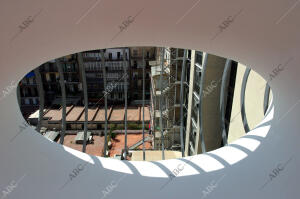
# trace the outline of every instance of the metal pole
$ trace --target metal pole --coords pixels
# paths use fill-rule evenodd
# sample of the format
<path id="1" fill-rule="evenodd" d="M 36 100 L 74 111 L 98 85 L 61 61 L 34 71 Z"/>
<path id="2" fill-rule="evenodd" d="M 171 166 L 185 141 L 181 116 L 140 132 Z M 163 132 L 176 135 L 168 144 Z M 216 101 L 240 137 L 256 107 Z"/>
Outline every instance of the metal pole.
<path id="1" fill-rule="evenodd" d="M 185 48 L 184 52 L 182 66 L 181 74 L 180 89 L 180 135 L 181 149 L 182 157 L 184 157 L 184 153 L 183 138 L 183 124 L 184 126 L 183 117 L 183 101 L 184 93 L 183 95 L 184 89 L 183 81 L 185 77 L 185 69 L 186 61 L 187 51 Z"/>
<path id="2" fill-rule="evenodd" d="M 64 143 L 64 139 L 66 128 L 66 95 L 65 86 L 63 70 L 62 65 L 60 59 L 56 59 L 56 63 L 59 74 L 60 79 L 59 79 L 61 91 L 62 99 L 61 105 L 62 107 L 62 112 L 61 131 L 60 144 L 64 145 L 62 144 Z"/>
<path id="3" fill-rule="evenodd" d="M 161 51 L 161 65 L 160 82 L 160 105 L 159 103 L 160 116 L 159 120 L 161 133 L 162 152 L 162 157 L 163 161 L 165 159 L 164 148 L 164 137 L 163 133 L 164 129 L 163 130 L 162 115 L 162 102 L 163 98 L 162 93 L 162 78 L 164 67 L 164 49 L 162 46 Z"/>
<path id="4" fill-rule="evenodd" d="M 126 71 L 127 67 L 125 53 L 125 48 L 123 48 L 123 58 L 124 74 L 124 82 L 125 86 L 124 84 L 125 101 L 125 119 L 124 117 L 125 123 L 125 137 L 124 154 L 124 158 L 126 161 L 127 157 L 127 69 Z"/>
<path id="5" fill-rule="evenodd" d="M 249 132 L 250 130 L 250 129 L 248 125 L 247 119 L 245 111 L 245 95 L 246 87 L 249 75 L 251 70 L 250 68 L 246 68 L 246 70 L 244 74 L 242 83 L 241 98 L 240 97 L 241 103 L 241 112 L 242 120 L 245 131 L 245 133 Z"/>
<path id="6" fill-rule="evenodd" d="M 221 129 L 222 133 L 221 133 L 224 147 L 226 144 L 227 146 L 227 135 L 225 123 L 225 95 L 226 83 L 229 73 L 229 71 L 231 67 L 231 60 L 229 59 L 226 60 L 225 68 L 223 72 L 222 79 L 221 88 L 220 101 L 220 105 L 221 123 Z"/>
<path id="7" fill-rule="evenodd" d="M 203 132 L 203 122 L 202 113 L 202 109 L 203 87 L 205 80 L 206 71 L 208 55 L 209 54 L 205 53 L 203 64 L 203 68 L 202 70 L 200 83 L 199 94 L 199 103 L 198 112 L 199 124 L 198 129 L 199 127 L 199 134 L 201 141 L 201 145 L 202 153 L 204 153 L 206 152 L 206 148 L 205 143 Z M 199 149 L 195 149 L 196 152 Z"/>
<path id="8" fill-rule="evenodd" d="M 269 101 L 270 87 L 267 82 L 265 89 L 264 98 L 264 102 L 263 107 L 264 115 L 265 115 L 269 105 Z"/>
<path id="9" fill-rule="evenodd" d="M 175 77 L 175 81 L 174 79 L 175 85 L 174 100 L 174 106 L 176 105 L 177 99 L 176 101 L 177 95 L 177 83 L 176 85 L 177 80 L 178 64 L 178 59 L 177 61 L 178 55 L 178 48 L 176 48 L 175 62 L 176 62 Z M 176 109 L 174 107 L 173 118 L 173 123 L 175 124 Z"/>
<path id="10" fill-rule="evenodd" d="M 145 162 L 145 145 L 144 141 L 145 137 L 145 132 L 144 132 L 145 130 L 144 115 L 145 98 L 145 66 L 144 53 L 144 49 L 143 47 L 142 54 L 143 54 L 142 56 L 143 72 L 143 99 L 142 103 L 143 109 L 143 117 L 142 124 L 143 128 L 142 126 L 143 131 L 142 129 L 143 137 L 143 159 Z"/>
<path id="11" fill-rule="evenodd" d="M 106 157 L 107 145 L 107 129 L 108 125 L 107 116 L 107 96 L 106 92 L 104 92 L 105 94 L 104 93 L 105 107 L 105 134 L 104 147 L 103 154 L 104 152 L 104 157 Z M 103 75 L 104 85 L 104 91 L 106 91 L 107 80 L 106 73 L 105 58 L 104 54 L 104 50 L 102 48 L 101 53 L 101 62 Z"/>
<path id="12" fill-rule="evenodd" d="M 86 144 L 87 136 L 88 114 L 88 102 L 87 85 L 85 71 L 85 67 L 83 65 L 83 60 L 82 53 L 78 53 L 78 58 L 79 66 L 81 71 L 82 79 L 83 88 L 84 100 L 84 112 L 85 116 L 84 127 L 84 136 L 82 152 L 86 153 Z"/>
<path id="13" fill-rule="evenodd" d="M 40 131 L 42 123 L 43 118 L 44 102 L 44 93 L 42 80 L 41 75 L 39 71 L 39 67 L 34 70 L 34 71 L 36 78 L 37 85 L 38 89 L 39 99 L 39 115 L 38 122 L 36 130 L 40 133 Z"/>
<path id="14" fill-rule="evenodd" d="M 175 55 L 175 70 L 174 85 L 175 83 L 174 90 L 174 102 L 173 107 L 174 105 L 173 110 L 174 110 L 173 113 L 173 125 L 176 125 L 177 127 L 177 124 L 175 120 L 176 118 L 176 108 L 175 108 L 177 100 L 176 101 L 177 95 L 177 80 L 178 64 L 178 59 L 177 61 L 178 55 L 178 48 L 176 48 Z M 175 134 L 175 129 L 173 129 L 173 143 L 172 143 L 174 146 Z"/>
<path id="15" fill-rule="evenodd" d="M 17 88 L 17 98 L 19 106 L 20 108 L 21 106 L 21 92 L 20 83 L 19 81 Z"/>

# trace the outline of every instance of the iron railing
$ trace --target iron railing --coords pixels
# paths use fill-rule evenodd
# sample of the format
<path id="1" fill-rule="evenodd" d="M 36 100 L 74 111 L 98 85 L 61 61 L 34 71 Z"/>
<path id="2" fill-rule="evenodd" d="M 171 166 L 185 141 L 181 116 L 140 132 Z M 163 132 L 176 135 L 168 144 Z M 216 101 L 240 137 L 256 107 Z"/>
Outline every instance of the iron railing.
<path id="1" fill-rule="evenodd" d="M 199 140 L 202 142 L 196 142 L 193 144 L 191 140 L 189 149 L 195 152 L 198 148 L 198 144 L 201 144 L 202 153 L 206 153 L 206 149 L 203 130 L 203 118 L 202 114 L 203 106 L 203 92 L 206 73 L 208 54 L 205 54 L 201 68 L 201 76 L 199 86 L 199 94 L 197 102 L 198 106 L 197 115 L 197 121 L 193 121 L 193 125 L 196 126 L 198 131 L 195 136 L 196 136 L 195 140 Z M 229 77 L 232 64 L 231 60 L 227 58 L 222 77 L 220 93 L 221 138 L 224 146 L 228 144 L 228 133 L 226 129 L 226 121 L 225 116 L 226 104 L 226 83 Z M 184 104 L 184 86 L 183 82 L 185 77 L 187 54 L 187 50 L 184 50 L 182 59 L 178 59 L 178 49 L 176 49 L 176 56 L 173 60 L 182 60 L 181 76 L 180 83 L 180 145 L 182 157 L 184 157 Z M 56 59 L 56 64 L 59 74 L 59 80 L 62 98 L 61 104 L 62 110 L 62 114 L 60 138 L 60 144 L 64 144 L 64 138 L 66 130 L 66 96 L 63 66 L 60 59 Z M 78 58 L 79 66 L 83 83 L 84 109 L 84 138 L 82 151 L 86 152 L 88 124 L 88 102 L 86 76 L 84 67 L 84 63 L 82 54 L 78 52 Z M 245 95 L 248 78 L 251 71 L 251 68 L 246 68 L 243 78 L 240 97 L 241 105 L 240 109 L 244 129 L 247 134 L 250 130 L 246 116 L 245 105 Z M 171 127 L 165 126 L 163 122 L 164 109 L 166 108 L 165 98 L 165 94 L 161 92 L 159 96 L 159 109 L 160 115 L 159 120 L 161 143 L 162 159 L 165 159 L 165 150 L 164 139 L 167 129 Z M 40 105 L 39 108 L 39 115 L 37 127 L 37 131 L 40 131 L 41 123 L 43 119 L 44 101 L 44 91 L 41 76 L 38 68 L 33 72 L 35 72 L 38 89 Z M 142 59 L 143 73 L 143 87 L 142 110 L 142 133 L 143 155 L 143 160 L 146 160 L 145 145 L 145 67 L 146 67 L 143 49 Z M 127 85 L 127 79 L 125 76 L 124 80 L 124 89 L 125 97 L 124 101 L 125 109 L 124 125 L 125 129 L 125 139 L 124 148 L 121 155 L 122 159 L 126 160 L 128 155 L 127 136 L 127 94 L 128 90 Z M 104 134 L 105 134 L 103 154 L 106 158 L 108 149 L 107 142 L 108 117 L 107 112 L 107 95 L 104 95 L 105 109 L 105 125 Z M 160 57 L 161 65 L 159 90 L 163 90 L 164 86 L 162 81 L 165 70 L 165 48 L 161 48 Z M 270 86 L 266 84 L 263 107 L 264 114 L 266 114 L 269 104 Z M 106 71 L 106 67 L 102 67 L 104 89 L 106 87 L 107 82 Z M 126 58 L 123 55 L 123 69 L 124 75 L 126 75 L 128 67 Z M 176 88 L 175 91 L 167 95 L 175 98 L 171 102 L 175 107 L 176 101 Z M 101 50 L 101 65 L 105 66 L 104 52 L 105 51 Z M 172 81 L 176 83 L 177 81 L 178 63 L 176 63 L 176 76 Z M 172 125 L 179 124 L 175 120 L 175 112 L 172 119 Z M 123 49 L 123 54 L 125 54 L 125 49 Z"/>

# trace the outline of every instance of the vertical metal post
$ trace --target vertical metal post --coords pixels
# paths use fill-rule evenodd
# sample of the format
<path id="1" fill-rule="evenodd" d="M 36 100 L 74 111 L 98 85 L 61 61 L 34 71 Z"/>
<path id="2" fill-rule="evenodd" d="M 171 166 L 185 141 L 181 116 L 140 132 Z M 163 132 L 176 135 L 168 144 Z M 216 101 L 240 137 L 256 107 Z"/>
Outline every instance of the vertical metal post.
<path id="1" fill-rule="evenodd" d="M 62 146 L 64 142 L 64 138 L 66 129 L 66 97 L 65 84 L 64 80 L 63 67 L 61 63 L 60 59 L 56 59 L 56 63 L 59 74 L 59 79 L 61 91 L 62 99 L 61 105 L 62 107 L 62 112 L 61 129 L 60 144 L 62 144 Z"/>
<path id="2" fill-rule="evenodd" d="M 231 67 L 231 60 L 229 59 L 227 59 L 226 62 L 222 77 L 221 91 L 220 96 L 220 105 L 221 123 L 221 133 L 224 147 L 226 144 L 227 146 L 227 135 L 225 123 L 225 94 L 226 84 L 229 73 L 229 71 Z"/>
<path id="3" fill-rule="evenodd" d="M 184 153 L 183 136 L 183 127 L 184 123 L 183 118 L 183 107 L 184 87 L 183 83 L 185 76 L 185 69 L 186 61 L 187 51 L 188 50 L 184 49 L 184 52 L 182 64 L 181 76 L 180 87 L 180 135 L 181 149 L 182 157 L 184 157 Z"/>
<path id="4" fill-rule="evenodd" d="M 105 108 L 105 132 L 104 147 L 103 154 L 104 152 L 104 157 L 106 157 L 107 153 L 106 155 L 107 147 L 107 129 L 108 125 L 107 116 L 107 93 L 105 92 L 106 90 L 107 80 L 106 73 L 105 58 L 104 54 L 104 50 L 102 48 L 101 53 L 101 62 L 103 75 L 104 85 L 104 92 Z"/>
<path id="5" fill-rule="evenodd" d="M 264 115 L 265 115 L 269 105 L 269 99 L 270 91 L 270 87 L 267 82 L 265 89 L 264 98 L 264 102 L 263 107 Z"/>
<path id="6" fill-rule="evenodd" d="M 250 68 L 246 68 L 246 70 L 243 77 L 241 93 L 241 99 L 240 97 L 241 103 L 241 112 L 242 120 L 245 131 L 245 133 L 247 133 L 251 130 L 250 129 L 248 125 L 247 119 L 245 111 L 245 95 L 246 87 L 249 75 L 251 70 Z"/>
<path id="7" fill-rule="evenodd" d="M 189 77 L 188 96 L 188 106 L 186 122 L 185 139 L 185 146 L 184 144 L 185 150 L 185 156 L 189 156 L 187 155 L 191 154 L 190 151 L 193 152 L 195 147 L 196 146 L 190 146 L 191 144 L 190 140 L 191 136 L 191 130 L 193 129 L 192 124 L 192 111 L 196 111 L 194 109 L 198 110 L 197 109 L 197 104 L 196 100 L 193 99 L 194 88 L 194 84 L 197 83 L 197 84 L 200 82 L 194 82 L 196 81 L 195 76 L 195 71 L 198 69 L 195 69 L 196 65 L 196 56 L 197 58 L 196 52 L 197 51 L 193 50 L 191 52 L 191 58 L 190 67 L 189 71 L 187 69 L 186 72 L 189 72 Z M 196 134 L 198 137 L 199 140 L 199 133 L 196 125 Z M 193 147 L 193 149 L 192 150 L 189 148 Z M 199 121 L 197 117 L 197 122 Z M 193 138 L 194 140 L 196 139 L 194 138 Z"/>
<path id="8" fill-rule="evenodd" d="M 20 109 L 21 107 L 21 94 L 20 83 L 19 81 L 17 88 L 17 98 Z"/>
<path id="9" fill-rule="evenodd" d="M 79 66 L 81 71 L 82 81 L 83 88 L 84 100 L 84 112 L 85 116 L 84 125 L 84 136 L 82 152 L 86 153 L 86 146 L 87 136 L 88 114 L 88 102 L 87 85 L 85 71 L 85 66 L 84 68 L 82 53 L 78 53 L 78 58 Z"/>
<path id="10" fill-rule="evenodd" d="M 161 64 L 160 81 L 160 105 L 159 103 L 160 116 L 159 120 L 160 126 L 161 135 L 162 151 L 162 157 L 163 161 L 165 159 L 164 148 L 164 136 L 163 132 L 164 132 L 162 120 L 162 115 L 163 117 L 162 110 L 162 100 L 164 99 L 162 95 L 163 92 L 162 91 L 163 87 L 162 89 L 162 77 L 164 69 L 164 49 L 165 48 L 161 47 Z"/>
<path id="11" fill-rule="evenodd" d="M 144 47 L 142 50 L 142 56 L 143 72 L 143 100 L 142 98 L 143 102 L 142 100 L 143 112 L 143 117 L 142 124 L 143 128 L 142 126 L 143 140 L 143 159 L 145 162 L 145 141 L 144 143 L 145 137 L 145 131 L 144 133 L 145 129 L 144 114 L 145 98 L 145 64 L 144 51 Z"/>
<path id="12" fill-rule="evenodd" d="M 123 58 L 124 74 L 124 82 L 125 86 L 124 84 L 125 101 L 125 119 L 124 117 L 125 123 L 125 137 L 124 154 L 124 158 L 126 161 L 127 157 L 127 149 L 128 151 L 127 146 L 127 75 L 128 77 L 127 72 L 127 67 L 126 58 L 127 60 L 125 53 L 125 48 L 123 48 Z"/>
<path id="13" fill-rule="evenodd" d="M 177 61 L 178 55 L 178 48 L 176 48 L 175 53 L 175 70 L 174 85 L 174 102 L 173 107 L 174 105 L 173 110 L 174 110 L 173 113 L 173 125 L 176 125 L 177 127 L 176 118 L 176 108 L 175 108 L 177 100 L 176 97 L 177 99 L 177 80 L 178 64 L 178 59 Z M 173 143 L 174 145 L 175 135 L 175 131 L 177 130 L 173 129 Z"/>
<path id="14" fill-rule="evenodd" d="M 36 79 L 37 87 L 38 87 L 39 101 L 39 115 L 38 122 L 36 130 L 40 133 L 40 131 L 42 123 L 43 118 L 44 102 L 44 93 L 42 80 L 41 75 L 39 71 L 39 67 L 34 70 L 34 71 Z"/>
<path id="15" fill-rule="evenodd" d="M 176 85 L 177 80 L 178 66 L 178 59 L 177 61 L 178 55 L 178 48 L 176 48 L 176 55 L 175 60 L 176 64 L 175 75 L 175 81 L 174 79 L 175 83 L 175 87 L 174 98 L 174 107 L 176 104 L 176 100 L 177 96 L 176 92 L 177 94 L 177 83 Z M 175 124 L 175 121 L 176 109 L 174 108 L 173 120 Z"/>
<path id="16" fill-rule="evenodd" d="M 205 143 L 203 132 L 203 125 L 202 108 L 203 91 L 203 87 L 205 80 L 205 79 L 208 55 L 209 54 L 205 53 L 203 64 L 203 67 L 201 77 L 199 92 L 199 105 L 198 110 L 199 126 L 198 125 L 199 130 L 199 134 L 201 141 L 201 145 L 202 153 L 204 153 L 206 152 L 206 148 Z M 195 151 L 198 151 L 198 148 L 195 148 Z M 199 140 L 196 140 L 196 142 L 199 142 Z"/>

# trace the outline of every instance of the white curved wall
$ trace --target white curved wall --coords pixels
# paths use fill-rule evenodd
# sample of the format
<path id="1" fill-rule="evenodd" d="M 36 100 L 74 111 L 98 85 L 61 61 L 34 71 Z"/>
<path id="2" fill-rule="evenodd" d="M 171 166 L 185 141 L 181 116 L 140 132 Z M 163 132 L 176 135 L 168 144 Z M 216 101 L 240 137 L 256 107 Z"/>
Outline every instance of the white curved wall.
<path id="1" fill-rule="evenodd" d="M 300 81 L 299 75 L 300 29 L 300 15 L 298 1 L 294 0 L 239 1 L 235 0 L 222 1 L 210 0 L 185 0 L 143 1 L 133 0 L 123 1 L 119 0 L 111 1 L 48 0 L 40 1 L 35 0 L 11 1 L 5 0 L 0 3 L 0 58 L 1 76 L 0 80 L 1 96 L 0 107 L 1 113 L 0 128 L 0 198 L 103 198 L 103 192 L 110 184 L 114 185 L 105 197 L 116 198 L 199 198 L 298 198 L 299 159 L 298 134 L 299 124 L 298 120 L 300 107 L 297 103 L 300 98 L 298 87 Z M 270 83 L 274 96 L 274 105 L 265 122 L 259 127 L 230 146 L 206 154 L 185 158 L 191 159 L 177 177 L 164 186 L 168 181 L 167 174 L 176 168 L 182 168 L 184 160 L 169 160 L 156 163 L 148 162 L 128 162 L 92 157 L 48 141 L 36 133 L 29 127 L 21 130 L 23 119 L 17 104 L 16 89 L 12 89 L 9 95 L 3 93 L 11 84 L 15 84 L 30 70 L 49 60 L 68 54 L 94 49 L 135 45 L 140 46 L 169 46 L 200 50 L 239 61 L 250 67 L 267 79 L 274 68 L 290 60 L 283 70 Z M 212 40 L 218 32 L 218 26 L 227 18 L 241 12 L 226 29 Z M 24 31 L 18 33 L 18 27 L 25 19 L 39 13 Z M 119 34 L 119 25 L 130 16 L 134 16 L 139 13 L 129 26 Z M 70 173 L 80 164 L 84 165 L 78 175 L 70 181 Z M 278 175 L 269 182 L 271 172 L 279 166 Z M 289 160 L 283 169 L 283 164 Z"/>

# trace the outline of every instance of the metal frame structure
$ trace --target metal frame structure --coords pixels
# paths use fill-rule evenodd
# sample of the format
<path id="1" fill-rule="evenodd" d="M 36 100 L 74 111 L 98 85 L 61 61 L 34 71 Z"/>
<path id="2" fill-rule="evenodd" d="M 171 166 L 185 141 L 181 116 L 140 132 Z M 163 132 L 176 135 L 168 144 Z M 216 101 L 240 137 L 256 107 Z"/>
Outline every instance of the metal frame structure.
<path id="1" fill-rule="evenodd" d="M 159 96 L 159 110 L 160 114 L 159 121 L 161 143 L 162 159 L 165 160 L 165 151 L 168 147 L 165 146 L 165 136 L 170 133 L 170 129 L 173 130 L 173 138 L 175 133 L 175 124 L 176 116 L 175 108 L 177 100 L 177 89 L 176 85 L 180 83 L 180 149 L 182 157 L 189 153 L 185 153 L 185 145 L 190 145 L 190 141 L 184 143 L 184 99 L 186 80 L 186 70 L 188 62 L 192 60 L 188 58 L 188 49 L 183 49 L 183 56 L 178 58 L 179 53 L 178 49 L 172 49 L 175 54 L 175 58 L 170 55 L 170 61 L 165 57 L 168 50 L 161 46 L 160 53 Z M 196 150 L 200 149 L 199 144 L 201 144 L 202 153 L 207 152 L 203 129 L 203 115 L 202 117 L 204 86 L 208 58 L 208 54 L 204 53 L 202 64 L 192 62 L 197 68 L 193 67 L 194 71 L 200 68 L 201 74 L 199 88 L 198 98 L 197 102 L 191 105 L 194 109 L 198 103 L 197 113 L 193 117 L 197 116 L 197 125 L 194 120 L 190 125 L 194 125 L 196 129 L 195 138 L 196 141 L 193 147 L 194 151 L 193 154 L 197 154 Z M 231 71 L 232 60 L 227 58 L 221 80 L 220 99 L 221 134 L 223 146 L 228 145 L 225 114 L 226 110 L 226 85 Z M 86 153 L 88 124 L 88 98 L 86 77 L 82 53 L 78 53 L 77 56 L 82 79 L 84 100 L 84 135 L 82 151 Z M 65 86 L 63 65 L 61 59 L 56 59 L 56 63 L 60 77 L 59 81 L 61 89 L 62 98 L 61 107 L 62 105 L 61 136 L 60 143 L 64 144 L 64 137 L 66 133 L 66 90 Z M 125 140 L 124 147 L 121 158 L 127 161 L 128 151 L 127 113 L 128 105 L 128 91 L 127 78 L 126 74 L 128 69 L 126 57 L 125 48 L 122 48 L 123 57 L 124 85 L 124 99 L 125 109 L 124 120 Z M 145 61 L 145 53 L 143 48 L 142 53 L 143 80 L 142 111 L 142 128 L 143 160 L 146 161 L 145 140 L 145 70 L 146 66 Z M 251 69 L 247 68 L 243 76 L 242 89 L 240 98 L 241 102 L 241 114 L 244 127 L 246 134 L 250 129 L 247 122 L 245 108 L 245 94 L 247 82 Z M 41 76 L 38 68 L 34 70 L 39 88 L 40 106 L 38 125 L 36 130 L 40 130 L 44 107 L 43 96 L 43 90 Z M 104 96 L 105 102 L 105 120 L 104 156 L 107 156 L 108 143 L 107 132 L 108 128 L 107 113 L 107 92 Z M 101 50 L 101 63 L 104 82 L 104 91 L 106 88 L 107 83 L 106 70 L 106 66 L 104 50 Z M 270 86 L 266 84 L 264 100 L 264 115 L 268 107 L 270 91 Z M 182 62 L 181 67 L 181 79 L 177 83 L 178 61 Z M 175 76 L 171 74 L 174 70 L 170 70 L 175 62 Z M 168 112 L 166 121 L 163 120 L 164 112 Z M 162 78 L 169 80 L 165 86 L 166 81 Z M 191 59 L 196 59 L 196 55 Z M 174 109 L 174 113 L 169 111 Z M 191 147 L 187 147 L 190 152 Z M 194 92 L 192 96 L 194 99 Z"/>

